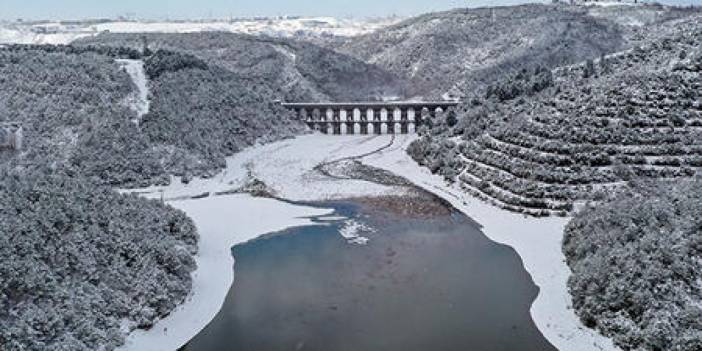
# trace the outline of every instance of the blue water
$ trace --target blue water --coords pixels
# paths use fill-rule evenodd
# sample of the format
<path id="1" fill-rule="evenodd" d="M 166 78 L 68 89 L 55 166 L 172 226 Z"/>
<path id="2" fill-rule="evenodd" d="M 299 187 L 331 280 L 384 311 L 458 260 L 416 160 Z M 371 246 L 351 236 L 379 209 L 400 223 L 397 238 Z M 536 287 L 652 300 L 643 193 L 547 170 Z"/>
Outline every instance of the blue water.
<path id="1" fill-rule="evenodd" d="M 235 259 L 235 280 L 222 309 L 213 321 L 183 349 L 188 350 L 253 350 L 317 350 L 321 351 L 370 350 L 406 351 L 447 350 L 495 351 L 502 350 L 555 350 L 538 331 L 529 315 L 529 309 L 538 292 L 514 249 L 491 242 L 469 218 L 457 212 L 420 220 L 364 211 L 357 203 L 324 203 L 325 207 L 333 206 L 338 214 L 358 220 L 374 228 L 376 232 L 363 234 L 370 239 L 367 245 L 350 244 L 338 234 L 343 221 L 331 221 L 325 226 L 310 226 L 288 229 L 232 248 Z"/>

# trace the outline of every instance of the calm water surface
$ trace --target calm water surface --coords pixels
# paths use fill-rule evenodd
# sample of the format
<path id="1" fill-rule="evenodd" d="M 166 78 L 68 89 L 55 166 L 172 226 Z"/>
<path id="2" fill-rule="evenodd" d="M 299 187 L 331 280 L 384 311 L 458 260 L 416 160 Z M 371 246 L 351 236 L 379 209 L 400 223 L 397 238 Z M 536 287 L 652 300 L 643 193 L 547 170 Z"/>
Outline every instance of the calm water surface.
<path id="1" fill-rule="evenodd" d="M 233 248 L 236 277 L 222 309 L 213 321 L 182 350 L 191 351 L 259 351 L 294 350 L 344 351 L 373 350 L 401 351 L 426 350 L 496 351 L 503 350 L 555 350 L 538 331 L 529 315 L 529 309 L 538 292 L 514 249 L 490 241 L 469 218 L 457 212 L 423 220 L 394 217 L 386 213 L 367 216 L 355 203 L 323 204 L 334 207 L 338 214 L 353 218 L 374 228 L 376 232 L 363 234 L 370 239 L 367 245 L 350 244 L 338 234 L 343 221 L 332 221 L 326 226 L 310 226 L 289 229 Z"/>

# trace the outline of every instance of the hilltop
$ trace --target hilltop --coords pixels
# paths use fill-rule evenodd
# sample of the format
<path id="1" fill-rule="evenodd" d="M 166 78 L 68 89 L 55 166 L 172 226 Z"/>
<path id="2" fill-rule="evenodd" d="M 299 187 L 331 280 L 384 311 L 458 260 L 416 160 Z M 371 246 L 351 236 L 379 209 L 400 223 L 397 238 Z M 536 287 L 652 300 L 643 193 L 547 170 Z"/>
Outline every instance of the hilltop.
<path id="1" fill-rule="evenodd" d="M 256 85 L 281 90 L 279 98 L 288 101 L 336 101 L 375 100 L 387 96 L 396 96 L 402 94 L 403 82 L 400 78 L 377 66 L 347 55 L 307 42 L 288 39 L 219 32 L 196 33 L 102 34 L 97 36 L 78 40 L 74 44 L 79 46 L 88 45 L 123 47 L 141 49 L 145 38 L 151 51 L 164 50 L 175 51 L 195 56 L 210 64 L 219 66 L 246 79 L 254 80 Z"/>
<path id="2" fill-rule="evenodd" d="M 620 28 L 615 23 L 590 16 L 585 9 L 566 6 L 529 4 L 520 6 L 454 10 L 427 14 L 406 20 L 371 33 L 349 39 L 336 49 L 382 67 L 409 80 L 412 88 L 409 94 L 433 98 L 440 97 L 446 93 L 461 97 L 502 75 L 522 68 L 531 69 L 537 66 L 553 68 L 620 50 L 624 47 L 625 42 Z"/>

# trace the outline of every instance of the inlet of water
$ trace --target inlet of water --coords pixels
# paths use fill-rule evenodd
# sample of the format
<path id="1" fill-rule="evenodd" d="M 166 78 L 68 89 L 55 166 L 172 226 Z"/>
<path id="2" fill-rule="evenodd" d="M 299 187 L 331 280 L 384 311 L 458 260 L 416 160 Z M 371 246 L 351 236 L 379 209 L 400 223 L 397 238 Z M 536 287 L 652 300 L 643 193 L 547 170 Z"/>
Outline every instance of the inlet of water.
<path id="1" fill-rule="evenodd" d="M 416 351 L 437 350 L 446 351 L 555 350 L 536 328 L 529 314 L 529 309 L 538 292 L 516 252 L 509 247 L 491 242 L 468 217 L 455 211 L 425 219 L 408 218 L 387 212 L 369 211 L 357 202 L 323 203 L 335 208 L 337 214 L 374 229 L 359 233 L 370 239 L 366 245 L 351 244 L 339 234 L 349 220 L 324 220 L 330 225 L 293 228 L 236 246 L 231 250 L 235 258 L 235 280 L 222 309 L 213 321 L 183 349 L 187 351 L 230 350 L 258 351 L 294 350 L 344 351 L 359 350 Z"/>

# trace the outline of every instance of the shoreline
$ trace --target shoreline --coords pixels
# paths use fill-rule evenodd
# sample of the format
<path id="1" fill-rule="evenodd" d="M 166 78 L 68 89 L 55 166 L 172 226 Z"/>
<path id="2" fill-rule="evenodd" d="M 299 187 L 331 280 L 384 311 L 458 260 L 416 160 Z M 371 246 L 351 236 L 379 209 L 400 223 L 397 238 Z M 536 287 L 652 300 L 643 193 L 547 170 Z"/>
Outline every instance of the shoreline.
<path id="1" fill-rule="evenodd" d="M 566 282 L 570 273 L 561 249 L 563 230 L 569 219 L 557 217 L 533 218 L 499 209 L 447 185 L 442 178 L 417 165 L 404 151 L 413 136 L 400 136 L 388 147 L 360 158 L 361 163 L 408 179 L 412 189 L 399 185 L 382 185 L 359 179 L 330 179 L 312 171 L 316 165 L 379 149 L 390 140 L 388 136 L 350 137 L 306 135 L 292 139 L 252 147 L 227 159 L 227 168 L 213 179 L 194 179 L 189 185 L 179 184 L 176 179 L 170 186 L 145 189 L 143 196 L 156 198 L 164 193 L 168 203 L 186 212 L 196 222 L 203 247 L 207 241 L 208 250 L 197 254 L 198 269 L 194 275 L 193 292 L 187 301 L 147 331 L 137 330 L 131 332 L 122 351 L 143 350 L 176 350 L 202 330 L 219 311 L 233 280 L 231 247 L 265 234 L 300 225 L 324 225 L 303 217 L 330 216 L 333 210 L 306 206 L 306 202 L 332 201 L 354 198 L 373 198 L 367 205 L 377 205 L 395 197 L 414 196 L 411 191 L 423 191 L 444 201 L 473 220 L 490 240 L 512 247 L 520 257 L 525 268 L 540 291 L 530 309 L 531 318 L 545 338 L 560 350 L 575 351 L 598 350 L 612 351 L 618 350 L 609 339 L 582 325 L 572 309 Z M 191 197 L 207 192 L 214 194 L 246 183 L 249 176 L 261 181 L 276 192 L 278 199 L 252 197 L 245 194 L 209 196 L 195 199 Z M 399 204 L 395 210 L 412 214 L 416 212 Z M 225 228 L 243 226 L 241 230 L 230 232 Z M 237 219 L 233 212 L 247 215 Z M 266 215 L 267 211 L 276 215 Z"/>
<path id="2" fill-rule="evenodd" d="M 329 153 L 345 154 L 375 150 L 379 144 L 376 138 L 363 139 L 370 141 L 351 149 L 338 139 L 330 139 L 326 142 L 335 149 L 331 150 L 319 146 L 320 137 L 316 135 L 298 136 L 294 148 L 290 148 L 291 139 L 251 147 L 227 158 L 227 168 L 211 179 L 194 178 L 189 184 L 182 184 L 177 177 L 173 177 L 170 185 L 128 190 L 117 190 L 123 193 L 133 192 L 147 198 L 164 199 L 166 203 L 185 212 L 195 223 L 200 237 L 198 254 L 194 257 L 198 268 L 192 273 L 193 287 L 187 299 L 166 316 L 159 320 L 149 330 L 135 329 L 126 334 L 125 343 L 117 351 L 174 351 L 183 346 L 205 328 L 220 310 L 234 280 L 235 274 L 233 267 L 235 260 L 230 249 L 235 245 L 292 227 L 325 224 L 313 221 L 312 217 L 333 217 L 333 209 L 304 204 L 332 199 L 340 199 L 354 195 L 366 196 L 397 193 L 391 187 L 376 185 L 364 181 L 334 180 L 325 180 L 310 174 L 313 166 L 326 160 Z M 240 193 L 200 196 L 206 193 L 211 194 L 224 193 L 247 184 L 252 176 L 262 180 L 281 196 L 277 198 L 256 197 Z M 276 158 L 276 151 L 287 148 L 288 152 Z M 350 144 L 356 144 L 359 138 L 345 140 Z M 279 164 L 286 164 L 289 168 L 281 168 Z"/>
<path id="3" fill-rule="evenodd" d="M 257 198 L 244 194 L 217 196 L 194 200 L 177 200 L 168 203 L 172 206 L 183 211 L 195 222 L 200 234 L 199 251 L 196 257 L 197 269 L 193 274 L 193 288 L 187 299 L 168 315 L 155 323 L 150 330 L 135 329 L 127 336 L 125 344 L 116 350 L 131 351 L 173 351 L 183 346 L 195 336 L 214 318 L 221 308 L 234 280 L 234 267 L 235 260 L 231 253 L 231 247 L 259 237 L 267 233 L 279 231 L 292 227 L 324 224 L 312 221 L 310 217 L 329 215 L 334 211 L 329 209 L 309 207 L 266 198 Z M 276 212 L 275 216 L 267 215 Z"/>
<path id="4" fill-rule="evenodd" d="M 447 201 L 454 207 L 478 223 L 483 233 L 492 241 L 510 246 L 519 254 L 525 267 L 540 290 L 530 309 L 532 318 L 540 331 L 557 349 L 567 351 L 585 351 L 590 350 L 619 351 L 612 340 L 582 325 L 571 306 L 572 301 L 566 283 L 571 272 L 565 261 L 561 248 L 564 228 L 570 218 L 553 217 L 539 218 L 529 217 L 497 208 L 471 196 L 447 184 L 441 176 L 431 174 L 429 170 L 418 165 L 404 151 L 414 138 L 410 136 L 399 140 L 395 146 L 378 154 L 367 157 L 361 160 L 365 164 L 401 175 L 411 181 L 414 185 L 431 193 Z"/>

